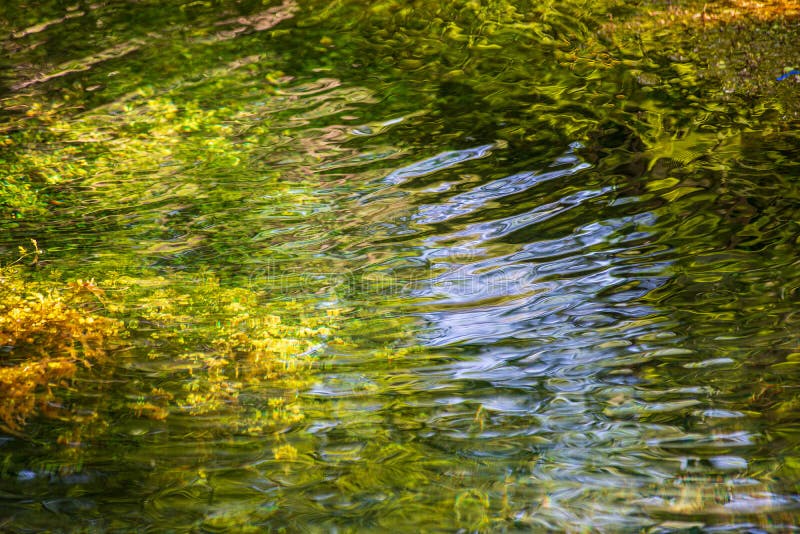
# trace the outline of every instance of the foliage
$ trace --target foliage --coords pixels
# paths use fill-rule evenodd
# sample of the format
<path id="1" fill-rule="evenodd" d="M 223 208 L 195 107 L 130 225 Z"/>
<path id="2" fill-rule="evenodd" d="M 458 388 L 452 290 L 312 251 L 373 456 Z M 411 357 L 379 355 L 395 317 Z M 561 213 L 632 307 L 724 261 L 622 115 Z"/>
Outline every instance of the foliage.
<path id="1" fill-rule="evenodd" d="M 635 35 L 651 54 L 663 55 L 680 65 L 679 72 L 693 71 L 693 77 L 719 100 L 733 104 L 731 111 L 740 113 L 740 122 L 755 122 L 748 110 L 760 114 L 770 111 L 786 120 L 800 117 L 793 77 L 782 83 L 776 83 L 776 78 L 786 70 L 791 70 L 796 62 L 797 20 L 800 15 L 800 6 L 795 1 L 777 0 L 756 3 L 746 0 L 713 3 L 693 1 L 674 3 L 648 2 L 641 11 L 623 19 L 609 21 L 602 29 L 603 34 L 623 37 Z M 669 80 L 654 79 L 648 84 L 654 92 L 668 85 Z M 706 110 L 714 109 L 704 97 L 701 107 Z"/>
<path id="2" fill-rule="evenodd" d="M 295 393 L 310 383 L 312 365 L 327 343 L 341 343 L 332 335 L 339 311 L 330 309 L 318 314 L 295 303 L 273 304 L 265 302 L 263 294 L 242 287 L 226 288 L 209 272 L 195 278 L 174 275 L 168 280 L 162 277 L 143 279 L 121 277 L 107 281 L 108 288 L 125 299 L 129 328 L 133 337 L 148 347 L 150 361 L 170 374 L 170 380 L 129 406 L 140 415 L 162 420 L 172 410 L 199 415 L 213 413 L 226 414 L 223 426 L 233 426 L 247 432 L 261 432 L 300 421 L 303 415 L 294 400 Z M 284 313 L 297 319 L 286 325 L 277 313 Z"/>
<path id="3" fill-rule="evenodd" d="M 8 266 L 0 269 L 0 342 L 4 353 L 0 370 L 0 418 L 10 430 L 19 430 L 30 416 L 37 413 L 58 417 L 69 417 L 68 411 L 59 409 L 56 390 L 65 388 L 80 369 L 107 362 L 109 351 L 121 343 L 121 322 L 99 314 L 103 306 L 103 291 L 92 281 L 78 281 L 69 284 L 67 288 L 59 288 L 54 284 L 27 282 L 20 267 Z M 36 257 L 40 251 L 34 242 Z"/>
<path id="4" fill-rule="evenodd" d="M 87 409 L 77 398 L 74 411 L 60 406 L 59 393 L 70 388 L 70 381 L 80 373 L 86 377 L 99 367 L 112 377 L 120 364 L 111 355 L 128 336 L 149 348 L 150 360 L 170 371 L 173 379 L 159 387 L 131 390 L 137 401 L 126 404 L 126 409 L 138 416 L 163 421 L 172 410 L 191 414 L 226 413 L 226 423 L 249 433 L 266 431 L 300 421 L 304 416 L 293 399 L 296 391 L 309 383 L 312 364 L 327 343 L 343 343 L 332 335 L 340 310 L 331 309 L 321 314 L 305 314 L 301 305 L 292 302 L 277 306 L 265 303 L 262 294 L 243 288 L 224 288 L 212 274 L 175 284 L 181 277 L 136 279 L 119 276 L 96 285 L 95 280 L 70 282 L 65 288 L 51 281 L 33 282 L 20 266 L 11 265 L 1 269 L 0 340 L 6 355 L 0 373 L 1 418 L 9 430 L 19 431 L 31 416 L 38 413 L 68 421 Z M 34 241 L 34 252 L 22 251 L 23 259 L 32 255 L 37 263 L 41 251 Z M 286 325 L 277 314 L 279 310 L 299 319 Z M 93 407 L 95 418 L 109 411 L 107 407 Z"/>

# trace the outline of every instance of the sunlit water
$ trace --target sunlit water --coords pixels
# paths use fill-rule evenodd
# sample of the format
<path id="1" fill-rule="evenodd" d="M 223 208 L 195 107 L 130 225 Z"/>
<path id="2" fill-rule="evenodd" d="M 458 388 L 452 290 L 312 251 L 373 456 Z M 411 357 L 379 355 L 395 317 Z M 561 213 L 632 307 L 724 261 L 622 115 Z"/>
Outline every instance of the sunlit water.
<path id="1" fill-rule="evenodd" d="M 91 171 L 62 191 L 48 218 L 6 220 L 2 236 L 7 259 L 31 236 L 47 251 L 47 266 L 68 279 L 131 275 L 148 268 L 179 285 L 196 273 L 213 271 L 224 286 L 266 291 L 274 301 L 298 300 L 310 308 L 344 308 L 341 330 L 352 343 L 320 346 L 312 382 L 298 391 L 305 418 L 274 436 L 230 431 L 213 416 L 175 414 L 163 422 L 136 418 L 120 410 L 104 436 L 67 453 L 47 442 L 8 435 L 1 442 L 0 514 L 4 531 L 260 531 L 509 530 L 787 530 L 800 519 L 797 320 L 799 194 L 796 137 L 767 115 L 737 116 L 743 102 L 689 79 L 676 51 L 665 45 L 608 46 L 614 63 L 564 62 L 565 50 L 584 44 L 592 54 L 607 13 L 588 15 L 567 2 L 547 16 L 520 1 L 518 22 L 489 11 L 495 29 L 484 36 L 478 24 L 465 30 L 476 42 L 450 36 L 444 12 L 421 5 L 377 7 L 289 1 L 276 5 L 160 6 L 120 1 L 30 12 L 8 7 L 4 109 L 9 124 L 26 127 L 22 102 L 60 103 L 56 117 L 79 130 L 74 157 Z M 141 385 L 176 388 L 173 370 L 153 363 L 142 337 L 133 337 L 98 404 L 120 403 Z M 198 110 L 202 124 L 177 134 L 169 128 Z M 275 459 L 275 444 L 291 444 L 299 453 L 293 461 Z M 47 151 L 48 147 L 11 147 L 6 152 Z M 539 24 L 540 34 L 519 26 L 520 20 Z M 31 423 L 33 430 L 57 423 L 43 418 Z M 452 12 L 472 21 L 466 6 Z"/>

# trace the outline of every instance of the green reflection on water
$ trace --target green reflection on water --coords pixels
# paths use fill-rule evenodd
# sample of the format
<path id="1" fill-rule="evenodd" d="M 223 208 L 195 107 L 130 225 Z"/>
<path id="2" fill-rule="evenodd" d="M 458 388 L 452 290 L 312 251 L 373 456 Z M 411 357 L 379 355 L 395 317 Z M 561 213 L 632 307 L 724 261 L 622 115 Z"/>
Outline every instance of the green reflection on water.
<path id="1" fill-rule="evenodd" d="M 724 9 L 695 19 L 692 6 L 632 8 L 620 2 L 343 2 L 287 2 L 243 2 L 40 4 L 33 10 L 11 2 L 0 13 L 5 34 L 2 177 L 4 257 L 13 262 L 17 246 L 34 237 L 47 253 L 22 275 L 31 284 L 93 279 L 106 291 L 100 312 L 123 320 L 129 336 L 108 364 L 85 369 L 54 392 L 62 417 L 30 419 L 23 434 L 3 441 L 2 495 L 8 530 L 79 528 L 115 530 L 502 530 L 671 530 L 718 525 L 783 529 L 797 521 L 794 296 L 797 285 L 797 141 L 785 89 L 765 89 L 766 67 L 738 91 L 722 61 L 711 67 L 704 58 L 715 51 L 732 63 L 748 60 L 734 48 Z M 784 20 L 772 15 L 737 30 L 753 33 Z M 683 30 L 708 23 L 708 32 L 691 38 Z"/>

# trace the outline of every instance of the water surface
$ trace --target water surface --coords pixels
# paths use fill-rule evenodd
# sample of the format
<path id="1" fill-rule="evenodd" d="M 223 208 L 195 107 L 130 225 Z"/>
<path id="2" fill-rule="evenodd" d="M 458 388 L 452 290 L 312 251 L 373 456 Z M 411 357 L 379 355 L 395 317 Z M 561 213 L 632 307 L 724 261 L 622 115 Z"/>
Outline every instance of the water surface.
<path id="1" fill-rule="evenodd" d="M 611 2 L 509 2 L 379 3 L 111 2 L 64 7 L 58 2 L 3 7 L 3 112 L 7 187 L 32 179 L 45 212 L 19 204 L 2 223 L 4 257 L 13 262 L 17 246 L 34 237 L 47 253 L 32 278 L 96 279 L 111 298 L 138 291 L 171 315 L 180 337 L 136 306 L 121 313 L 131 332 L 127 346 L 100 372 L 86 372 L 67 392 L 63 402 L 100 418 L 79 444 L 54 443 L 68 423 L 41 417 L 0 441 L 3 530 L 14 531 L 368 531 L 687 530 L 788 531 L 798 520 L 796 296 L 799 200 L 796 133 L 769 102 L 752 109 L 680 53 L 693 42 L 649 41 L 610 27 L 608 21 L 637 14 Z M 199 410 L 166 400 L 167 418 L 142 417 L 141 403 L 156 390 L 180 397 L 205 369 L 180 362 L 179 353 L 207 350 L 206 328 L 253 302 L 290 322 L 317 315 L 337 316 L 334 333 L 308 348 L 315 362 L 302 381 L 243 385 L 236 401 Z M 252 422 L 271 409 L 269 398 L 281 398 L 301 416 L 273 426 Z"/>

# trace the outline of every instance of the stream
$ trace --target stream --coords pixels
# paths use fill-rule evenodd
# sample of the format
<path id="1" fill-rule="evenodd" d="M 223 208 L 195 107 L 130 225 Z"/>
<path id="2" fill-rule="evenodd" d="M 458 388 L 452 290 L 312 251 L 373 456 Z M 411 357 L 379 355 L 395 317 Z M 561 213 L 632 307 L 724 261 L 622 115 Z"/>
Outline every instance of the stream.
<path id="1" fill-rule="evenodd" d="M 39 197 L 21 188 L 11 214 L 0 221 L 0 258 L 8 265 L 33 238 L 44 252 L 39 265 L 26 270 L 32 280 L 96 280 L 107 312 L 125 323 L 128 336 L 104 364 L 80 370 L 57 402 L 79 418 L 32 416 L 19 432 L 0 434 L 0 530 L 11 532 L 472 532 L 476 531 L 787 532 L 800 521 L 800 379 L 796 302 L 800 286 L 798 134 L 770 111 L 727 92 L 681 51 L 693 43 L 629 34 L 608 22 L 636 16 L 635 9 L 610 0 L 448 2 L 185 1 L 13 2 L 3 8 L 0 119 L 8 142 L 0 150 L 0 170 L 8 188 L 29 177 Z M 313 340 L 292 350 L 311 362 L 305 372 L 281 382 L 239 380 L 239 366 L 222 380 L 202 358 L 220 344 L 208 335 L 232 313 L 268 313 L 288 324 L 308 324 Z M 272 409 L 278 424 L 256 422 Z M 193 401 L 198 390 L 221 402 Z"/>

